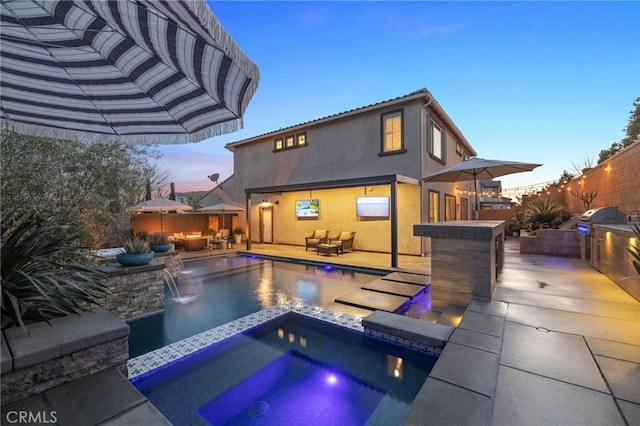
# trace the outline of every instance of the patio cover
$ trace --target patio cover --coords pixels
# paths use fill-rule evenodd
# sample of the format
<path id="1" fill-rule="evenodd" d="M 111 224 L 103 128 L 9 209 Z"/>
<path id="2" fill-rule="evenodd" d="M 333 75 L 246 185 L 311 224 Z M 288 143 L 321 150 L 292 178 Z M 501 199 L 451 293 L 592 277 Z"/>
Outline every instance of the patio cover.
<path id="1" fill-rule="evenodd" d="M 1 74 L 0 121 L 16 132 L 35 136 L 92 141 L 119 139 L 130 144 L 169 144 L 195 142 L 217 135 L 234 131 L 242 126 L 242 116 L 257 87 L 259 75 L 256 65 L 249 60 L 222 27 L 204 0 L 126 0 L 116 1 L 94 0 L 2 0 L 0 4 Z"/>

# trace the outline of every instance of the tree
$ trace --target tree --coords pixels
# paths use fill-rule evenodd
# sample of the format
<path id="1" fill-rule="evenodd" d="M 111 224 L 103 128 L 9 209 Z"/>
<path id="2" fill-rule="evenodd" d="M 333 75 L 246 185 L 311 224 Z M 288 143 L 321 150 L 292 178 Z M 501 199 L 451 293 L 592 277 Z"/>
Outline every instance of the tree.
<path id="1" fill-rule="evenodd" d="M 5 129 L 0 129 L 0 181 L 1 199 L 0 212 L 4 218 L 12 214 L 46 220 L 51 220 L 68 225 L 69 231 L 82 235 L 84 246 L 99 247 L 120 223 L 127 207 L 142 201 L 144 197 L 146 180 L 157 183 L 159 174 L 154 165 L 150 164 L 150 158 L 158 157 L 156 150 L 152 147 L 127 145 L 121 142 L 88 144 L 81 142 L 50 139 L 23 135 Z"/>
<path id="2" fill-rule="evenodd" d="M 624 130 L 626 136 L 619 142 L 613 142 L 609 149 L 602 150 L 599 155 L 598 164 L 602 163 L 604 161 L 623 149 L 640 139 L 640 96 L 633 101 L 634 110 L 630 111 L 630 116 Z"/>

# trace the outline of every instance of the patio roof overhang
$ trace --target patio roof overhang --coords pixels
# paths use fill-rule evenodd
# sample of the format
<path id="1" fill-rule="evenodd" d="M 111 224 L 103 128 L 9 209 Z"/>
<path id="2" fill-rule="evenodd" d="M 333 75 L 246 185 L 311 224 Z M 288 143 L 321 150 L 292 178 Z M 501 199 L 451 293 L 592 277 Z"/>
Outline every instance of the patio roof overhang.
<path id="1" fill-rule="evenodd" d="M 321 181 L 262 187 L 245 188 L 246 201 L 247 223 L 251 223 L 251 196 L 254 194 L 268 194 L 312 190 L 331 189 L 348 188 L 362 186 L 390 185 L 390 209 L 391 257 L 391 267 L 398 267 L 398 221 L 397 184 L 409 184 L 419 186 L 420 182 L 419 180 L 396 174 L 377 176 Z M 249 233 L 246 244 L 247 251 L 251 249 L 251 239 L 250 226 L 248 226 Z"/>

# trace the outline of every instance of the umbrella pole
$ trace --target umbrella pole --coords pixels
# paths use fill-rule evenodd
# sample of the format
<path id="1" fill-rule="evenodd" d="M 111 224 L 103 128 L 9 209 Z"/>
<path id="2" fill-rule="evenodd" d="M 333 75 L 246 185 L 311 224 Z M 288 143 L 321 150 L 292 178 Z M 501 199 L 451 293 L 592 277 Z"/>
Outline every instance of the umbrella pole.
<path id="1" fill-rule="evenodd" d="M 479 219 L 479 211 L 478 192 L 477 183 L 476 179 L 476 175 L 474 173 L 474 181 L 475 201 L 475 220 L 478 221 Z"/>

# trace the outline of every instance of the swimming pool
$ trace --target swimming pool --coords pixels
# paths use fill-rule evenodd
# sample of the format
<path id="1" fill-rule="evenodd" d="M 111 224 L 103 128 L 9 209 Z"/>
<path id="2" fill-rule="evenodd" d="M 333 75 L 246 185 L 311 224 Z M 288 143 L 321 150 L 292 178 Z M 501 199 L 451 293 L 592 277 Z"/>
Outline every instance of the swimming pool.
<path id="1" fill-rule="evenodd" d="M 266 320 L 262 312 L 249 316 L 263 323 L 253 328 L 250 320 L 235 320 L 237 327 L 250 327 L 244 332 L 233 335 L 162 368 L 137 375 L 130 380 L 174 425 L 222 424 L 338 424 L 342 425 L 379 424 L 389 425 L 400 424 L 437 358 L 367 337 L 352 323 L 352 329 L 332 325 L 276 307 L 266 310 L 273 318 Z M 321 309 L 298 304 L 298 310 L 309 315 L 328 315 Z M 186 339 L 196 344 L 204 336 Z M 349 322 L 345 316 L 337 321 Z"/>
<path id="2" fill-rule="evenodd" d="M 177 286 L 181 296 L 186 296 L 193 300 L 175 300 L 169 288 L 166 289 L 165 311 L 128 321 L 130 328 L 129 351 L 132 358 L 269 307 L 288 301 L 292 301 L 321 306 L 334 302 L 335 298 L 358 288 L 377 276 L 329 266 L 319 266 L 267 260 L 251 257 L 234 256 L 202 259 L 185 262 L 182 273 L 177 277 Z"/>

